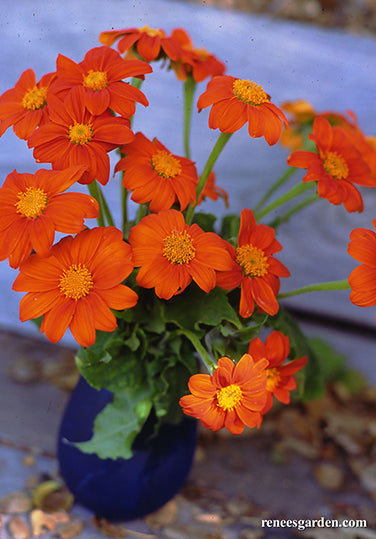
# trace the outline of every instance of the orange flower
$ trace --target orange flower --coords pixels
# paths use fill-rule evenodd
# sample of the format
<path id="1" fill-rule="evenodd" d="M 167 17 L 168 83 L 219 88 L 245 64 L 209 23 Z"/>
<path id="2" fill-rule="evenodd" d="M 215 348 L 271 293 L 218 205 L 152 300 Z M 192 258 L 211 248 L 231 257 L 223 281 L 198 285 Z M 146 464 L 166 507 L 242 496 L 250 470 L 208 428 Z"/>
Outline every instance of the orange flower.
<path id="1" fill-rule="evenodd" d="M 37 129 L 28 140 L 28 147 L 34 147 L 33 157 L 39 162 L 51 163 L 54 169 L 62 169 L 69 165 L 83 164 L 87 166 L 87 169 L 79 183 L 90 183 L 96 179 L 104 185 L 108 182 L 110 167 L 108 152 L 123 144 L 133 141 L 134 135 L 129 126 L 129 120 L 113 116 L 109 110 L 99 116 L 94 116 L 85 108 L 85 91 L 83 87 L 78 86 L 73 88 L 63 101 L 53 94 L 49 98 L 49 111 L 50 121 Z"/>
<path id="2" fill-rule="evenodd" d="M 178 42 L 171 37 L 167 37 L 165 33 L 162 29 L 149 28 L 147 25 L 139 28 L 131 28 L 119 30 L 105 31 L 100 34 L 99 41 L 104 44 L 109 46 L 119 39 L 120 39 L 117 46 L 120 53 L 127 51 L 132 52 L 133 48 L 145 61 L 150 62 L 165 57 L 175 60 L 179 58 L 181 50 Z"/>
<path id="3" fill-rule="evenodd" d="M 126 155 L 115 165 L 115 171 L 125 171 L 123 179 L 123 186 L 133 192 L 131 199 L 138 203 L 150 203 L 149 207 L 152 212 L 168 209 L 178 200 L 182 211 L 190 202 L 196 200 L 197 173 L 194 163 L 187 158 L 174 155 L 162 144 L 155 137 L 152 142 L 139 132 L 135 136 L 134 141 L 122 147 L 121 151 Z"/>
<path id="4" fill-rule="evenodd" d="M 190 226 L 186 224 L 182 212 L 172 209 L 145 216 L 139 223 L 131 229 L 129 241 L 132 246 L 135 266 L 141 266 L 137 276 L 137 283 L 144 288 L 155 288 L 155 292 L 158 297 L 166 300 L 183 291 L 190 284 L 193 279 L 200 288 L 208 292 L 216 286 L 216 270 L 231 269 L 231 259 L 226 249 L 224 241 L 214 233 L 203 231 L 196 223 Z"/>
<path id="5" fill-rule="evenodd" d="M 376 305 L 376 235 L 374 231 L 362 228 L 355 228 L 350 235 L 350 241 L 348 247 L 348 254 L 362 264 L 358 266 L 351 272 L 348 281 L 352 290 L 350 294 L 350 298 L 351 302 L 358 306 L 365 307 Z M 376 229 L 376 220 L 371 221 Z"/>
<path id="6" fill-rule="evenodd" d="M 180 45 L 182 50 L 179 60 L 171 62 L 171 67 L 175 72 L 179 80 L 186 80 L 187 76 L 191 75 L 196 82 L 200 82 L 209 77 L 221 75 L 225 72 L 225 64 L 204 48 L 195 48 L 190 37 L 186 31 L 180 27 L 172 31 L 171 37 L 177 41 Z"/>
<path id="7" fill-rule="evenodd" d="M 287 162 L 290 166 L 308 169 L 303 179 L 304 182 L 313 181 L 317 182 L 318 195 L 336 205 L 343 203 L 348 212 L 363 211 L 363 199 L 353 183 L 365 186 L 376 186 L 375 181 L 372 177 L 369 168 L 358 151 L 349 141 L 343 128 L 338 126 L 332 127 L 327 119 L 322 117 L 318 117 L 314 120 L 313 133 L 308 137 L 315 142 L 318 153 L 306 151 L 296 151 L 289 156 Z"/>
<path id="8" fill-rule="evenodd" d="M 130 246 L 124 242 L 121 231 L 113 227 L 98 227 L 91 230 L 87 229 L 74 236 L 66 236 L 52 247 L 50 256 L 44 258 L 34 253 L 20 268 L 20 272 L 13 285 L 13 290 L 28 292 L 20 301 L 20 317 L 21 321 L 37 318 L 44 315 L 40 331 L 45 333 L 47 338 L 54 343 L 59 341 L 69 327 L 76 341 L 81 345 L 86 347 L 92 345 L 96 338 L 96 329 L 108 332 L 114 331 L 117 325 L 116 318 L 110 309 L 120 310 L 133 307 L 136 303 L 138 298 L 135 292 L 121 283 L 133 270 Z"/>
<path id="9" fill-rule="evenodd" d="M 265 405 L 261 412 L 263 415 L 272 407 L 273 401 L 273 394 L 281 403 L 288 404 L 290 401 L 290 392 L 296 388 L 296 382 L 293 375 L 300 370 L 307 364 L 308 360 L 306 356 L 284 363 L 290 353 L 290 344 L 289 337 L 276 330 L 274 330 L 266 339 L 264 344 L 259 337 L 254 338 L 250 343 L 248 352 L 253 358 L 257 364 L 260 361 L 268 360 L 269 364 L 266 370 L 267 382 L 267 397 Z"/>
<path id="10" fill-rule="evenodd" d="M 134 115 L 135 109 L 135 101 L 147 106 L 148 102 L 145 96 L 140 90 L 129 84 L 125 83 L 122 79 L 130 77 L 137 77 L 153 71 L 150 65 L 140 60 L 124 60 L 118 52 L 106 46 L 92 48 L 87 52 L 83 61 L 78 64 L 72 60 L 60 54 L 57 59 L 56 79 L 52 87 L 54 92 L 66 91 L 76 86 L 82 86 L 85 91 L 85 105 L 91 114 L 100 115 L 109 108 L 127 119 Z"/>
<path id="11" fill-rule="evenodd" d="M 361 155 L 362 158 L 368 166 L 370 170 L 370 173 L 374 181 L 373 185 L 375 185 L 376 179 L 376 146 L 373 141 L 373 137 L 368 137 L 362 132 L 357 123 L 355 115 L 354 117 L 354 125 L 349 124 L 344 126 L 344 132 L 346 136 L 350 142 L 358 151 Z"/>
<path id="12" fill-rule="evenodd" d="M 271 227 L 256 223 L 252 210 L 244 209 L 241 213 L 240 229 L 238 239 L 238 246 L 235 250 L 232 245 L 228 244 L 228 249 L 234 261 L 232 270 L 224 272 L 219 272 L 217 276 L 217 285 L 225 289 L 232 289 L 241 286 L 241 291 L 239 312 L 242 317 L 248 317 L 253 314 L 255 302 L 259 309 L 271 315 L 275 315 L 280 310 L 276 297 L 280 287 L 279 278 L 291 276 L 288 269 L 277 259 L 272 256 L 281 250 L 283 246 L 275 239 L 275 230 Z"/>
<path id="13" fill-rule="evenodd" d="M 83 166 L 75 166 L 61 171 L 53 171 L 41 169 L 34 174 L 13 172 L 8 175 L 0 191 L 0 205 L 1 209 L 0 224 L 0 261 L 9 258 L 10 267 L 17 268 L 28 257 L 33 249 L 42 256 L 47 256 L 54 240 L 55 231 L 66 233 L 76 233 L 84 229 L 84 218 L 98 218 L 99 208 L 95 199 L 88 195 L 80 193 L 63 193 L 81 177 L 85 170 Z"/>
<path id="14" fill-rule="evenodd" d="M 283 124 L 288 125 L 287 119 L 282 111 L 270 101 L 270 97 L 260 85 L 248 80 L 239 79 L 231 76 L 223 75 L 214 77 L 209 81 L 206 91 L 200 95 L 197 104 L 199 111 L 212 105 L 209 116 L 209 128 L 214 129 L 219 128 L 221 132 L 232 133 L 238 130 L 247 122 L 249 135 L 256 138 L 264 136 L 269 145 L 275 144 L 280 136 Z"/>
<path id="15" fill-rule="evenodd" d="M 20 77 L 14 88 L 8 90 L 0 96 L 0 137 L 12 124 L 15 135 L 22 139 L 27 140 L 33 132 L 38 126 L 43 124 L 48 120 L 47 103 L 47 92 L 50 85 L 55 76 L 55 73 L 45 74 L 37 84 L 35 74 L 32 69 L 27 69 Z"/>
<path id="16" fill-rule="evenodd" d="M 214 171 L 211 171 L 208 177 L 203 190 L 201 194 L 197 204 L 201 204 L 205 198 L 209 198 L 214 201 L 218 200 L 219 197 L 223 199 L 225 203 L 226 208 L 230 207 L 229 206 L 228 193 L 223 189 L 217 186 L 215 183 L 216 176 Z"/>
<path id="17" fill-rule="evenodd" d="M 291 151 L 299 150 L 304 145 L 304 131 L 311 128 L 314 119 L 316 114 L 312 105 L 306 100 L 301 99 L 294 101 L 287 101 L 282 104 L 281 107 L 289 116 L 289 127 L 282 131 L 279 143 Z"/>
<path id="18" fill-rule="evenodd" d="M 185 414 L 199 419 L 204 427 L 216 431 L 225 427 L 233 434 L 240 434 L 244 429 L 244 425 L 252 428 L 260 425 L 262 418 L 261 412 L 265 404 L 267 392 L 266 387 L 267 382 L 265 369 L 269 362 L 264 359 L 256 363 L 249 354 L 244 354 L 236 365 L 227 357 L 219 358 L 218 367 L 212 376 L 205 374 L 196 374 L 191 377 L 188 384 L 191 394 L 182 397 L 179 403 L 182 407 Z"/>

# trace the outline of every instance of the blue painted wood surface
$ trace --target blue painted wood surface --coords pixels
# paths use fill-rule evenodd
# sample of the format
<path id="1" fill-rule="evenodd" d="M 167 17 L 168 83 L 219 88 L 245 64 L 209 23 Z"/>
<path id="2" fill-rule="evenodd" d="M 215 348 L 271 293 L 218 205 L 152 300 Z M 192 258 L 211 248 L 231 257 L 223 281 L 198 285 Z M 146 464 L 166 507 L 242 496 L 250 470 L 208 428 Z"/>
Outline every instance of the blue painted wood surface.
<path id="1" fill-rule="evenodd" d="M 368 134 L 376 134 L 376 109 L 374 100 L 376 93 L 376 40 L 369 37 L 352 36 L 337 30 L 324 29 L 294 22 L 288 22 L 169 0 L 105 0 L 25 1 L 9 2 L 0 14 L 0 93 L 13 86 L 23 71 L 31 66 L 39 78 L 46 72 L 54 71 L 56 58 L 59 52 L 79 62 L 88 49 L 98 45 L 97 37 L 102 30 L 148 25 L 169 31 L 176 27 L 184 26 L 192 37 L 195 45 L 207 48 L 226 63 L 227 73 L 242 78 L 248 78 L 260 83 L 276 103 L 299 98 L 309 99 L 317 110 L 355 111 L 363 130 Z M 376 218 L 376 191 L 367 190 L 365 201 L 366 209 L 363 214 L 348 214 L 343 207 L 335 207 L 324 201 L 317 202 L 303 215 L 280 227 L 278 238 L 285 247 L 279 257 L 289 268 L 293 277 L 282 280 L 282 291 L 315 282 L 346 278 L 357 263 L 346 254 L 349 232 L 356 226 L 372 228 L 371 221 Z M 229 191 L 231 211 L 238 212 L 244 207 L 253 207 L 265 189 L 285 168 L 287 153 L 280 145 L 269 148 L 264 139 L 256 140 L 249 138 L 245 128 L 232 137 L 215 167 L 219 185 Z M 151 103 L 147 109 L 138 108 L 135 130 L 141 130 L 149 137 L 157 136 L 173 153 L 181 154 L 183 146 L 179 128 L 183 112 L 182 87 L 173 74 L 161 69 L 160 64 L 153 64 L 156 74 L 147 78 L 142 88 Z M 373 327 L 376 309 L 361 309 L 350 304 L 347 292 L 326 294 L 311 294 L 290 299 L 286 304 L 333 316 L 337 315 Z M 0 181 L 13 169 L 21 172 L 32 172 L 38 168 L 24 142 L 16 138 L 10 128 L 0 140 Z M 36 331 L 31 323 L 21 324 L 18 320 L 18 305 L 21 294 L 11 291 L 11 285 L 17 273 L 4 262 L 0 266 L 1 303 L 0 308 L 0 325 L 25 332 Z M 207 127 L 208 109 L 193 118 L 192 139 L 192 155 L 200 171 L 218 135 Z M 105 191 L 116 209 L 119 179 L 111 179 Z M 206 208 L 220 215 L 226 212 L 223 203 L 207 203 Z M 207 87 L 205 82 L 197 87 L 196 97 Z M 68 336 L 63 342 L 72 343 Z"/>

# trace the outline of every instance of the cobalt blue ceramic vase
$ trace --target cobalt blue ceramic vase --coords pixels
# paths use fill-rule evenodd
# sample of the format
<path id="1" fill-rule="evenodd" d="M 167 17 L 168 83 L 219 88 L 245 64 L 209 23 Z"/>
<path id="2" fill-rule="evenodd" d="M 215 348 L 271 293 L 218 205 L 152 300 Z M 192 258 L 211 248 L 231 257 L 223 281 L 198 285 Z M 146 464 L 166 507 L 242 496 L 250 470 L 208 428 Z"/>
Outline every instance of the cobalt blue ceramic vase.
<path id="1" fill-rule="evenodd" d="M 77 385 L 72 392 L 63 416 L 58 437 L 58 460 L 61 475 L 75 498 L 75 502 L 91 510 L 97 516 L 112 520 L 124 521 L 140 518 L 158 509 L 170 500 L 181 489 L 187 478 L 191 468 L 197 439 L 197 421 L 186 416 L 178 425 L 163 425 L 158 434 L 152 437 L 153 418 L 149 417 L 142 430 L 133 443 L 133 457 L 129 459 L 101 459 L 97 455 L 84 453 L 66 441 L 79 442 L 89 440 L 92 436 L 95 417 L 112 398 L 112 394 L 104 389 L 99 391 L 93 388 L 81 377 Z"/>

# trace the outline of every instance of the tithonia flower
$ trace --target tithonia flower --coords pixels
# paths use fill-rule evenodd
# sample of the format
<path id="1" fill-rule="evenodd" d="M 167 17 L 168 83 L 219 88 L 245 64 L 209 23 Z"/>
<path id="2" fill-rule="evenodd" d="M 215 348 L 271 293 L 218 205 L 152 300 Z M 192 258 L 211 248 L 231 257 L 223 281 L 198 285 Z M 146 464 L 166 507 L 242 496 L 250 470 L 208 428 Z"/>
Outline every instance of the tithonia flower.
<path id="1" fill-rule="evenodd" d="M 249 354 L 244 354 L 236 365 L 227 357 L 219 358 L 218 367 L 212 376 L 205 374 L 196 374 L 191 377 L 188 384 L 191 394 L 182 397 L 179 402 L 185 414 L 198 418 L 204 427 L 216 431 L 224 427 L 234 434 L 240 434 L 244 429 L 245 425 L 251 428 L 259 426 L 262 420 L 261 412 L 264 408 L 267 394 L 266 387 L 267 383 L 266 370 L 268 362 L 265 358 L 256 363 Z"/>
<path id="2" fill-rule="evenodd" d="M 141 266 L 137 276 L 137 283 L 144 288 L 155 288 L 155 292 L 158 297 L 166 300 L 182 292 L 194 280 L 201 289 L 208 292 L 216 286 L 216 270 L 230 269 L 232 265 L 232 260 L 226 249 L 224 240 L 214 233 L 203 231 L 196 223 L 190 226 L 185 223 L 183 214 L 175 209 L 161 211 L 157 214 L 150 214 L 143 218 L 138 225 L 132 227 L 129 237 L 129 241 L 132 246 L 135 266 Z"/>
<path id="3" fill-rule="evenodd" d="M 250 343 L 248 353 L 252 356 L 256 363 L 267 359 L 269 363 L 266 370 L 267 382 L 267 397 L 265 405 L 261 412 L 263 415 L 272 407 L 274 395 L 281 403 L 288 404 L 290 401 L 290 392 L 296 388 L 296 382 L 293 375 L 304 367 L 308 363 L 308 358 L 304 356 L 291 361 L 286 361 L 290 353 L 290 342 L 289 337 L 278 331 L 274 330 L 263 343 L 259 337 L 254 338 Z"/>
<path id="4" fill-rule="evenodd" d="M 308 101 L 301 99 L 293 101 L 287 101 L 281 104 L 281 108 L 288 116 L 289 126 L 282 131 L 279 143 L 291 151 L 295 151 L 301 149 L 304 143 L 305 131 L 309 130 L 310 132 L 316 113 L 312 105 Z"/>
<path id="5" fill-rule="evenodd" d="M 119 310 L 134 307 L 138 298 L 135 292 L 121 283 L 133 270 L 130 245 L 124 242 L 121 231 L 113 227 L 98 227 L 93 229 L 87 229 L 74 236 L 66 236 L 52 247 L 50 256 L 44 258 L 36 254 L 31 255 L 20 268 L 20 272 L 13 285 L 13 290 L 27 292 L 20 302 L 20 321 L 38 318 L 43 315 L 40 331 L 45 333 L 46 337 L 54 343 L 59 341 L 69 327 L 76 341 L 81 345 L 86 347 L 92 345 L 96 338 L 96 329 L 109 332 L 114 331 L 117 326 L 116 318 L 110 309 Z"/>
<path id="6" fill-rule="evenodd" d="M 138 203 L 145 203 L 150 202 L 149 208 L 153 212 L 171 208 L 175 202 L 179 202 L 181 210 L 185 209 L 190 202 L 196 200 L 197 173 L 195 164 L 187 158 L 174 155 L 161 143 L 155 137 L 152 142 L 139 132 L 135 136 L 135 140 L 121 148 L 122 153 L 127 154 L 115 165 L 115 172 L 124 170 L 123 186 L 133 192 L 131 198 Z"/>
<path id="7" fill-rule="evenodd" d="M 104 44 L 110 46 L 119 39 L 117 47 L 121 54 L 132 49 L 136 51 L 140 57 L 149 62 L 165 57 L 175 60 L 178 60 L 181 50 L 179 44 L 173 37 L 167 37 L 163 29 L 154 29 L 146 25 L 143 27 L 109 31 L 102 32 L 99 37 L 99 41 Z"/>
<path id="8" fill-rule="evenodd" d="M 367 307 L 376 305 L 376 233 L 372 230 L 361 228 L 355 228 L 350 235 L 350 241 L 348 247 L 348 254 L 360 263 L 350 274 L 348 280 L 350 286 L 352 290 L 350 294 L 350 299 L 353 304 L 363 307 Z M 376 220 L 371 221 L 376 229 Z"/>
<path id="9" fill-rule="evenodd" d="M 208 177 L 203 190 L 201 194 L 197 204 L 201 204 L 205 198 L 209 198 L 215 201 L 219 199 L 217 198 L 222 198 L 224 201 L 227 209 L 229 205 L 228 194 L 225 190 L 221 188 L 216 185 L 216 179 L 215 172 L 211 171 Z"/>
<path id="10" fill-rule="evenodd" d="M 34 148 L 33 157 L 39 162 L 51 163 L 54 169 L 62 169 L 70 165 L 85 164 L 88 169 L 81 178 L 80 183 L 90 183 L 96 179 L 104 185 L 108 182 L 110 167 L 108 152 L 123 144 L 133 141 L 134 135 L 129 126 L 129 120 L 119 117 L 114 117 L 109 110 L 99 116 L 94 116 L 85 108 L 85 91 L 83 87 L 77 86 L 72 89 L 63 101 L 53 94 L 49 98 L 49 111 L 50 121 L 37 129 L 28 140 L 28 146 Z"/>
<path id="11" fill-rule="evenodd" d="M 187 32 L 181 28 L 177 28 L 172 31 L 171 36 L 174 39 L 180 44 L 182 50 L 179 60 L 171 62 L 171 67 L 175 72 L 179 80 L 186 80 L 187 76 L 191 75 L 196 82 L 200 82 L 207 78 L 223 74 L 226 69 L 225 64 L 219 60 L 216 56 L 212 54 L 203 48 L 198 48 L 194 47 L 191 39 Z"/>
<path id="12" fill-rule="evenodd" d="M 232 133 L 238 130 L 248 121 L 248 134 L 252 137 L 260 137 L 264 136 L 269 145 L 275 144 L 279 139 L 282 129 L 282 125 L 288 125 L 285 115 L 276 105 L 271 102 L 270 97 L 259 84 L 249 80 L 245 80 L 226 75 L 213 77 L 209 82 L 206 91 L 199 98 L 197 103 L 198 111 L 212 105 L 209 116 L 209 127 L 213 129 L 219 128 L 221 132 Z"/>
<path id="13" fill-rule="evenodd" d="M 85 170 L 83 166 L 74 166 L 61 171 L 55 171 L 40 169 L 34 174 L 13 172 L 7 176 L 0 190 L 0 261 L 9 258 L 10 267 L 17 268 L 30 255 L 33 249 L 42 256 L 47 256 L 53 243 L 56 231 L 68 234 L 74 234 L 84 229 L 84 218 L 98 218 L 99 209 L 97 201 L 89 195 L 78 193 L 63 193 L 81 177 Z"/>
<path id="14" fill-rule="evenodd" d="M 308 137 L 315 142 L 318 153 L 307 151 L 296 151 L 289 156 L 287 163 L 291 166 L 307 169 L 307 173 L 303 178 L 303 182 L 316 181 L 319 196 L 326 199 L 333 204 L 338 205 L 343 203 L 348 212 L 363 211 L 363 200 L 354 183 L 365 186 L 376 186 L 375 181 L 372 177 L 369 168 L 356 148 L 348 139 L 343 128 L 338 126 L 332 127 L 327 119 L 319 116 L 314 120 L 313 133 Z"/>
<path id="15" fill-rule="evenodd" d="M 280 251 L 282 247 L 275 237 L 275 230 L 271 227 L 256 223 L 252 210 L 244 209 L 241 213 L 240 229 L 238 239 L 238 245 L 236 249 L 229 244 L 227 244 L 233 259 L 233 268 L 229 271 L 217 273 L 217 285 L 225 289 L 233 289 L 241 285 L 241 290 L 239 312 L 242 317 L 248 317 L 253 314 L 255 303 L 260 310 L 272 315 L 276 314 L 280 308 L 276 298 L 280 287 L 279 277 L 290 277 L 288 269 L 277 259 L 273 255 Z"/>
<path id="16" fill-rule="evenodd" d="M 85 105 L 91 114 L 100 115 L 109 108 L 125 118 L 129 118 L 135 114 L 135 102 L 148 106 L 148 101 L 143 93 L 133 86 L 124 82 L 124 78 L 140 76 L 152 72 L 151 66 L 145 62 L 138 60 L 124 60 L 117 51 L 105 46 L 92 48 L 87 52 L 83 61 L 78 64 L 72 60 L 60 54 L 56 62 L 56 79 L 52 87 L 54 92 L 66 91 L 76 86 L 82 86 L 85 91 Z"/>
<path id="17" fill-rule="evenodd" d="M 355 125 L 353 126 L 349 125 L 344 127 L 343 131 L 350 142 L 359 152 L 361 156 L 364 161 L 368 166 L 370 170 L 370 173 L 375 183 L 372 185 L 376 185 L 376 146 L 374 142 L 372 137 L 367 137 L 362 131 L 357 124 L 355 119 Z"/>
<path id="18" fill-rule="evenodd" d="M 47 105 L 47 91 L 55 75 L 54 73 L 50 73 L 43 76 L 37 84 L 35 74 L 32 69 L 27 69 L 20 77 L 14 88 L 8 90 L 0 96 L 0 136 L 12 125 L 15 134 L 22 139 L 27 140 L 36 128 L 44 123 L 48 120 Z"/>

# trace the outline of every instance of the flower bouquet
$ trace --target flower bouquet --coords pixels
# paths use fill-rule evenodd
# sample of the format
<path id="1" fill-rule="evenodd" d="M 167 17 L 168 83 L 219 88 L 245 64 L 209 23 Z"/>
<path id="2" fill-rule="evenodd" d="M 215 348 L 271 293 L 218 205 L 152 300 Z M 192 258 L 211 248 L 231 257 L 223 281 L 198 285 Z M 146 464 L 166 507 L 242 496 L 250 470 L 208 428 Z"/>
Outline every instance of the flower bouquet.
<path id="1" fill-rule="evenodd" d="M 277 257 L 283 246 L 277 238 L 279 225 L 313 203 L 343 205 L 348 212 L 362 212 L 363 202 L 358 186 L 376 186 L 376 141 L 363 134 L 353 113 L 317 112 L 304 100 L 277 105 L 259 83 L 226 74 L 224 63 L 206 50 L 196 48 L 186 30 L 175 28 L 169 36 L 162 30 L 145 27 L 101 32 L 99 43 L 77 62 L 59 53 L 55 71 L 37 80 L 32 68 L 23 72 L 14 87 L 0 96 L 0 135 L 12 126 L 17 137 L 26 140 L 36 162 L 51 165 L 32 174 L 13 170 L 0 188 L 0 258 L 19 271 L 12 289 L 25 293 L 20 302 L 20 320 L 34 320 L 48 339 L 56 344 L 69 329 L 79 345 L 77 368 L 92 388 L 109 390 L 113 397 L 95 419 L 93 437 L 76 445 L 82 452 L 95 454 L 103 459 L 132 458 L 133 443 L 152 413 L 154 435 L 164 424 L 179 423 L 184 415 L 199 419 L 203 427 L 216 431 L 225 428 L 237 436 L 245 427 L 258 428 L 275 400 L 288 405 L 292 389 L 296 398 L 307 399 L 319 396 L 323 385 L 318 354 L 280 300 L 298 293 L 351 288 L 350 299 L 355 305 L 368 306 L 376 304 L 376 233 L 370 230 L 354 229 L 347 252 L 361 264 L 342 281 L 312 285 L 280 293 L 280 279 L 288 283 L 289 270 Z M 248 129 L 250 149 L 254 138 L 262 137 L 269 146 L 280 142 L 290 150 L 286 173 L 266 189 L 261 201 L 249 200 L 254 205 L 220 220 L 202 209 L 207 198 L 229 207 L 229 196 L 217 183 L 214 167 L 223 150 L 231 152 L 230 138 L 241 128 Z M 136 106 L 148 107 L 148 97 L 139 89 L 145 79 L 158 76 L 153 67 L 156 63 L 183 82 L 184 100 L 182 155 L 174 148 L 167 148 L 155 134 L 135 130 Z M 198 172 L 190 150 L 191 113 L 210 108 L 208 128 L 220 133 L 203 169 Z M 104 192 L 107 183 L 118 185 L 118 222 Z M 291 188 L 283 188 L 298 169 L 307 171 Z M 111 175 L 109 153 L 114 152 L 117 162 Z M 74 191 L 77 184 L 88 186 L 88 194 Z M 196 100 L 195 91 L 202 82 L 207 83 Z M 268 220 L 269 212 L 281 209 L 276 219 Z M 97 219 L 97 226 L 87 226 L 86 219 Z M 204 124 L 201 137 L 208 136 Z"/>

